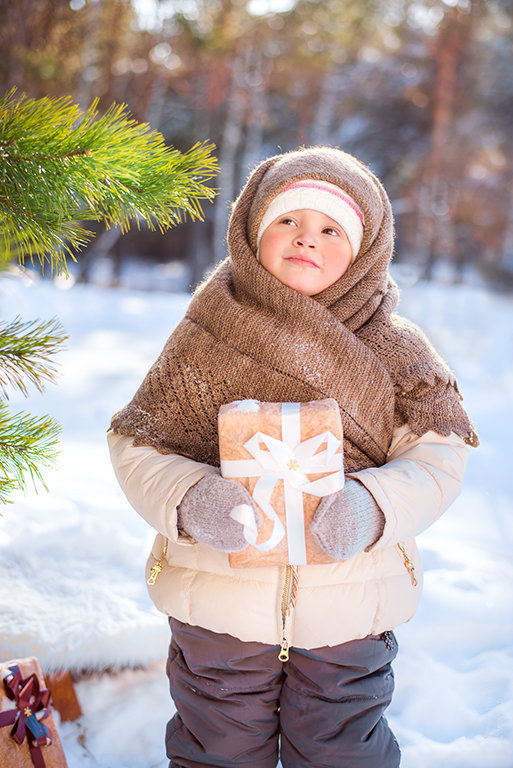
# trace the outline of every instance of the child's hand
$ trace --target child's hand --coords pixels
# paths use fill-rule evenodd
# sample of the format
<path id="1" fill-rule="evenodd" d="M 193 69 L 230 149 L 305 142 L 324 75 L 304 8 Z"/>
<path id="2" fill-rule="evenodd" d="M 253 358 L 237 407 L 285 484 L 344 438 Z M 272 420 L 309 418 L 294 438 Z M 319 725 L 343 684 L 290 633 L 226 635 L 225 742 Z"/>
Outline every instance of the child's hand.
<path id="1" fill-rule="evenodd" d="M 247 504 L 254 510 L 256 526 L 261 525 L 262 519 L 249 493 L 240 483 L 222 478 L 220 474 L 209 473 L 187 491 L 178 508 L 178 528 L 197 541 L 220 551 L 233 552 L 245 549 L 247 545 L 244 535 L 244 526 L 230 517 L 230 513 L 237 505 Z"/>
<path id="2" fill-rule="evenodd" d="M 382 534 L 385 520 L 384 515 L 371 494 L 362 483 L 348 477 L 342 490 L 321 499 L 311 524 L 311 531 L 322 549 L 331 557 L 338 559 L 349 559 L 362 551 L 376 542 Z"/>

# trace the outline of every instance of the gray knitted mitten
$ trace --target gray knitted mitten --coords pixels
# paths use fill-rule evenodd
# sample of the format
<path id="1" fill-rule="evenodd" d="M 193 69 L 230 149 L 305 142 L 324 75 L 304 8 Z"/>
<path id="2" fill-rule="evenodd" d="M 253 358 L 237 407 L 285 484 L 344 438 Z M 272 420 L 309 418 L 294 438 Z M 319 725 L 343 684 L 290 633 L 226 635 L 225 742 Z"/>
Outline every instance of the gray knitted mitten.
<path id="1" fill-rule="evenodd" d="M 370 492 L 358 481 L 352 478 L 347 478 L 343 489 L 322 499 L 316 511 L 311 524 L 311 531 L 322 549 L 331 557 L 338 559 L 349 559 L 375 543 L 380 537 L 384 529 L 385 517 Z"/>
<path id="2" fill-rule="evenodd" d="M 260 526 L 262 519 L 249 493 L 240 483 L 222 478 L 220 474 L 209 473 L 187 491 L 177 509 L 178 528 L 199 542 L 220 551 L 233 552 L 245 549 L 247 544 L 243 534 L 243 525 L 230 517 L 230 512 L 238 505 L 247 504 L 254 510 L 256 524 Z"/>

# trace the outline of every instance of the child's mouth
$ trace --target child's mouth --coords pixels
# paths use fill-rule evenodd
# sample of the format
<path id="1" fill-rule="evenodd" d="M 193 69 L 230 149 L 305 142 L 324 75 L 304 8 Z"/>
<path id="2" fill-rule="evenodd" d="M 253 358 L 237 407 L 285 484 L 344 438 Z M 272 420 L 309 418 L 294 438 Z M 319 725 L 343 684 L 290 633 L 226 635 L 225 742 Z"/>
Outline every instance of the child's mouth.
<path id="1" fill-rule="evenodd" d="M 307 257 L 297 254 L 299 255 L 294 255 L 286 258 L 287 261 L 297 265 L 312 268 L 318 268 L 318 265 L 312 260 Z"/>

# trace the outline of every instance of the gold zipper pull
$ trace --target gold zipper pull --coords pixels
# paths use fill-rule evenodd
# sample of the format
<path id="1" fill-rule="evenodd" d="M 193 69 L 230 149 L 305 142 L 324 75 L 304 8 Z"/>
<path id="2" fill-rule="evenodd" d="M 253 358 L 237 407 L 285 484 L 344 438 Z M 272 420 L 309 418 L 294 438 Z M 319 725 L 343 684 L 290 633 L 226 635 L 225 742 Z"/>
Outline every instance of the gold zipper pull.
<path id="1" fill-rule="evenodd" d="M 415 568 L 412 562 L 408 556 L 405 550 L 401 544 L 397 543 L 397 546 L 400 551 L 402 555 L 405 567 L 408 572 L 410 576 L 412 586 L 415 587 L 417 586 L 418 582 L 415 575 Z"/>
<path id="2" fill-rule="evenodd" d="M 147 580 L 147 585 L 151 586 L 155 585 L 156 582 L 159 575 L 162 570 L 162 558 L 159 558 L 150 569 L 150 574 Z"/>
<path id="3" fill-rule="evenodd" d="M 289 660 L 289 649 L 290 647 L 288 642 L 285 637 L 284 639 L 283 637 L 282 641 L 279 654 L 278 655 L 278 659 L 283 662 L 285 662 Z"/>

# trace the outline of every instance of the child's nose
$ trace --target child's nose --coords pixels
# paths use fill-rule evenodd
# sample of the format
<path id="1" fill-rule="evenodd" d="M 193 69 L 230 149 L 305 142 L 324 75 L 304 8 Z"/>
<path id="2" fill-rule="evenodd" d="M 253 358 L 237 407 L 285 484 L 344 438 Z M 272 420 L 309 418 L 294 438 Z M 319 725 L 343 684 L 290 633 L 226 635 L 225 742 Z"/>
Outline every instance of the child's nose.
<path id="1" fill-rule="evenodd" d="M 296 244 L 303 247 L 315 248 L 317 244 L 317 241 L 314 234 L 307 230 L 302 230 L 297 233 L 295 240 Z"/>

